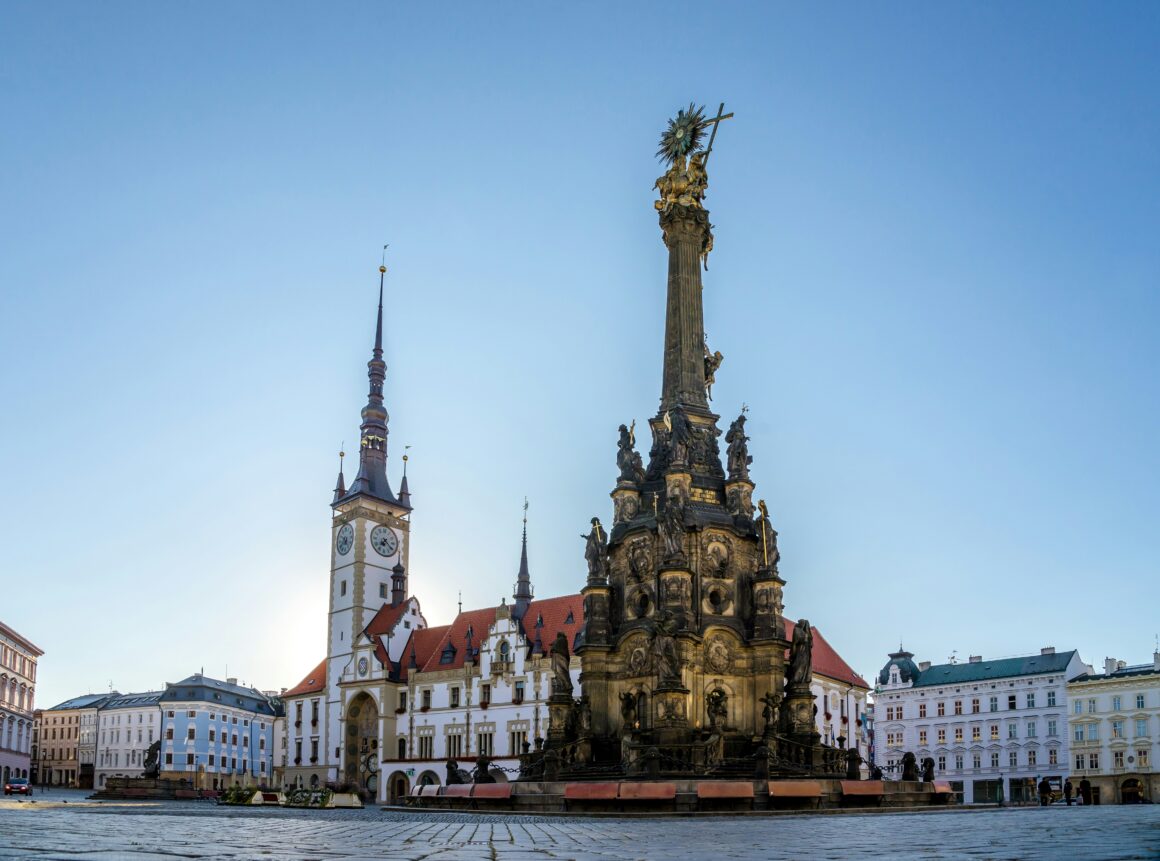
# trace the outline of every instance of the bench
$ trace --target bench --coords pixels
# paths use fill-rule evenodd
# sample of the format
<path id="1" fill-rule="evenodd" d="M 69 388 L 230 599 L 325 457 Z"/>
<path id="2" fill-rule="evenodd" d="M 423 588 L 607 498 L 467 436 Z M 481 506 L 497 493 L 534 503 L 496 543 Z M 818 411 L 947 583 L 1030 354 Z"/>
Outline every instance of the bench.
<path id="1" fill-rule="evenodd" d="M 619 784 L 615 782 L 574 782 L 565 785 L 563 797 L 564 809 L 568 811 L 570 804 L 601 803 L 606 806 L 615 802 L 618 795 Z"/>
<path id="2" fill-rule="evenodd" d="M 698 802 L 698 806 L 705 809 L 714 808 L 743 806 L 752 809 L 755 793 L 752 781 L 704 781 L 697 784 L 696 795 Z"/>
<path id="3" fill-rule="evenodd" d="M 784 804 L 813 802 L 815 807 L 820 806 L 822 795 L 822 787 L 819 781 L 811 780 L 772 780 L 768 780 L 768 794 L 771 799 L 780 800 L 774 803 Z"/>
<path id="4" fill-rule="evenodd" d="M 512 792 L 512 785 L 509 783 L 495 783 L 493 784 L 474 784 L 471 796 L 474 799 L 505 800 L 510 799 Z"/>
<path id="5" fill-rule="evenodd" d="M 935 781 L 933 792 L 936 794 L 952 794 L 954 791 L 949 782 L 943 781 Z"/>
<path id="6" fill-rule="evenodd" d="M 676 795 L 676 784 L 669 782 L 620 782 L 618 790 L 618 800 L 623 801 L 647 802 L 662 801 L 675 801 Z"/>
<path id="7" fill-rule="evenodd" d="M 885 791 L 884 781 L 859 781 L 841 780 L 840 785 L 843 798 L 873 799 L 880 805 Z"/>

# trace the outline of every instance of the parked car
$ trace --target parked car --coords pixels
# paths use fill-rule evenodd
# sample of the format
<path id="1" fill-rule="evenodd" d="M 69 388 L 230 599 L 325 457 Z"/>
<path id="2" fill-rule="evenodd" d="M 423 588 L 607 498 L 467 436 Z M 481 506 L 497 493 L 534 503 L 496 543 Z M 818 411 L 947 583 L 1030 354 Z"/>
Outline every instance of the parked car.
<path id="1" fill-rule="evenodd" d="M 27 778 L 10 778 L 4 785 L 4 796 L 15 794 L 31 795 L 33 791 L 32 786 Z"/>

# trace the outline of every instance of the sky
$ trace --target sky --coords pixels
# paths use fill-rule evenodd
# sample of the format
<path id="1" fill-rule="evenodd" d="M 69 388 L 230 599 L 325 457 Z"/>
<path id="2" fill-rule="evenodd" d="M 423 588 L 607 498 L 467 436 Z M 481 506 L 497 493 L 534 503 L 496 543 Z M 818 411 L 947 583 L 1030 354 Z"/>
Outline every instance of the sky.
<path id="1" fill-rule="evenodd" d="M 405 445 L 414 507 L 410 583 L 432 625 L 512 593 L 525 495 L 532 577 L 539 597 L 577 592 L 586 577 L 581 534 L 594 514 L 610 522 L 618 424 L 654 415 L 660 391 L 666 256 L 652 205 L 656 141 L 668 118 L 691 101 L 736 112 L 716 137 L 707 201 L 717 237 L 703 291 L 708 342 L 725 356 L 712 397 L 724 425 L 747 403 L 754 478 L 779 531 L 787 615 L 807 618 L 867 678 L 901 642 L 922 661 L 1077 648 L 1088 663 L 1150 661 L 1160 623 L 1156 540 L 1160 531 L 1160 6 L 1151 3 L 731 4 L 7 3 L 0 17 L 0 618 L 43 648 L 36 696 L 42 707 L 88 691 L 155 689 L 199 670 L 273 690 L 294 685 L 324 656 L 331 496 L 341 446 L 356 452 L 382 246 L 389 242 L 385 321 L 391 477 L 397 484 Z"/>

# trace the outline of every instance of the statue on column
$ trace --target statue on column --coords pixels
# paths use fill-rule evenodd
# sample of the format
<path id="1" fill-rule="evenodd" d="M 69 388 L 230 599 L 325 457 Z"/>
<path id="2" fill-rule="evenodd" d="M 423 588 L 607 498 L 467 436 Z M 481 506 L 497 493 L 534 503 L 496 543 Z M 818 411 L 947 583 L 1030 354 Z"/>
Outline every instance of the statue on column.
<path id="1" fill-rule="evenodd" d="M 711 352 L 706 339 L 704 346 L 704 374 L 707 399 L 712 402 L 711 390 L 715 380 L 715 372 L 720 367 L 723 362 L 723 354 L 719 351 Z"/>
<path id="2" fill-rule="evenodd" d="M 573 691 L 573 685 L 570 673 L 570 653 L 567 635 L 562 631 L 557 633 L 556 638 L 550 650 L 550 659 L 552 674 L 551 690 L 553 696 L 560 695 L 570 697 Z"/>
<path id="3" fill-rule="evenodd" d="M 758 502 L 759 513 L 754 524 L 758 539 L 762 563 L 761 567 L 776 571 L 780 556 L 777 543 L 778 532 L 772 527 L 765 501 L 763 499 Z"/>
<path id="4" fill-rule="evenodd" d="M 747 445 L 749 438 L 745 433 L 746 416 L 743 412 L 731 425 L 725 436 L 725 440 L 727 444 L 727 456 L 728 476 L 730 480 L 749 480 L 749 466 L 752 462 L 752 458 L 749 454 Z"/>
<path id="5" fill-rule="evenodd" d="M 809 686 L 812 675 L 812 648 L 813 636 L 809 620 L 802 619 L 796 623 L 792 636 L 789 667 L 787 671 L 787 685 L 792 686 Z"/>
<path id="6" fill-rule="evenodd" d="M 681 559 L 684 555 L 684 538 L 685 534 L 684 513 L 684 506 L 679 496 L 674 495 L 667 498 L 659 526 L 659 530 L 665 546 L 667 559 Z"/>
<path id="7" fill-rule="evenodd" d="M 671 613 L 665 610 L 653 624 L 652 649 L 660 687 L 681 684 L 680 659 L 674 634 L 675 628 Z"/>
<path id="8" fill-rule="evenodd" d="M 663 421 L 668 434 L 668 438 L 671 456 L 670 464 L 676 466 L 687 466 L 691 433 L 689 422 L 682 409 L 666 412 Z"/>
<path id="9" fill-rule="evenodd" d="M 619 480 L 637 483 L 643 482 L 645 478 L 645 473 L 641 456 L 635 449 L 635 436 L 634 431 L 635 421 L 630 428 L 622 423 L 619 428 L 619 435 L 617 459 L 617 465 L 620 471 Z"/>
<path id="10" fill-rule="evenodd" d="M 768 735 L 775 733 L 778 726 L 782 696 L 780 692 L 770 691 L 763 695 L 760 700 L 763 704 L 763 709 L 762 713 L 765 726 L 765 734 Z"/>
<path id="11" fill-rule="evenodd" d="M 602 528 L 599 518 L 593 517 L 591 521 L 591 531 L 586 535 L 580 534 L 586 540 L 585 557 L 588 567 L 588 582 L 603 582 L 606 578 L 607 552 L 607 537 Z"/>
<path id="12" fill-rule="evenodd" d="M 619 694 L 620 704 L 620 708 L 623 726 L 627 729 L 633 729 L 637 720 L 637 698 L 635 694 L 631 692 L 626 691 Z"/>
<path id="13" fill-rule="evenodd" d="M 706 711 L 710 728 L 724 727 L 728 713 L 727 704 L 728 696 L 725 691 L 718 688 L 713 690 L 706 694 Z"/>

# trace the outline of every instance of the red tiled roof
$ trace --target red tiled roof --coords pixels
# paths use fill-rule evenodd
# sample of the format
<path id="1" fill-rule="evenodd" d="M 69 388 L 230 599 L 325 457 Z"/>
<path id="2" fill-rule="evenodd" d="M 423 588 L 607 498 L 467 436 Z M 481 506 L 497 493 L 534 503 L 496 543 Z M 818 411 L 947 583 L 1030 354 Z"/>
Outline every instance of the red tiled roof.
<path id="1" fill-rule="evenodd" d="M 523 626 L 529 643 L 534 643 L 536 635 L 536 622 L 542 615 L 543 625 L 540 633 L 542 650 L 540 654 L 548 654 L 558 632 L 563 631 L 567 636 L 570 650 L 574 644 L 577 631 L 581 630 L 584 621 L 583 614 L 583 598 L 579 593 L 557 597 L 532 601 L 523 619 Z M 571 614 L 572 622 L 567 621 Z"/>
<path id="2" fill-rule="evenodd" d="M 369 637 L 385 634 L 391 631 L 410 606 L 410 600 L 405 600 L 396 605 L 383 604 L 365 628 L 364 633 Z"/>
<path id="3" fill-rule="evenodd" d="M 443 629 L 445 633 L 436 646 L 429 654 L 426 662 L 419 661 L 420 669 L 425 672 L 459 668 L 463 668 L 466 652 L 466 635 L 469 627 L 472 631 L 471 643 L 473 648 L 478 648 L 482 639 L 486 637 L 488 629 L 495 621 L 495 607 L 460 612 L 449 626 Z M 449 644 L 454 647 L 454 658 L 448 663 L 442 663 L 442 655 Z"/>
<path id="4" fill-rule="evenodd" d="M 812 661 L 812 668 L 814 672 L 832 679 L 869 690 L 869 686 L 866 681 L 847 664 L 822 635 L 816 626 L 811 625 L 811 630 L 813 634 Z M 786 617 L 785 622 L 788 637 L 795 624 L 794 621 Z"/>
<path id="5" fill-rule="evenodd" d="M 327 662 L 324 658 L 299 684 L 285 693 L 282 697 L 290 697 L 314 693 L 325 690 L 326 686 Z"/>
<path id="6" fill-rule="evenodd" d="M 449 630 L 451 626 L 438 626 L 425 628 L 414 631 L 403 651 L 400 661 L 402 676 L 405 679 L 410 669 L 412 649 L 415 653 L 416 665 L 421 671 Z"/>

